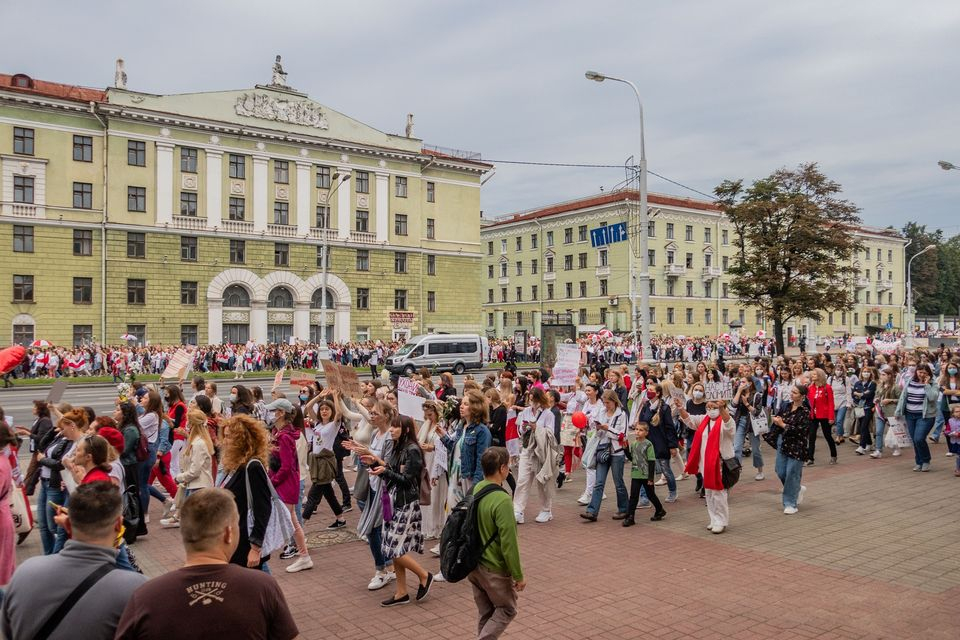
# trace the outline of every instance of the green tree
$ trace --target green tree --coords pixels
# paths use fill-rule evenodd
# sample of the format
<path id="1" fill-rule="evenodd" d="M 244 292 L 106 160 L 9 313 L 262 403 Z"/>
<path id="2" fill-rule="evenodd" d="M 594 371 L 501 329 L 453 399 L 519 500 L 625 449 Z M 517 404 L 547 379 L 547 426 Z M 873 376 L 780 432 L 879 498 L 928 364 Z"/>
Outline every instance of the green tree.
<path id="1" fill-rule="evenodd" d="M 914 222 L 908 222 L 902 229 L 903 235 L 910 241 L 905 250 L 905 266 L 912 257 L 931 244 L 937 245 L 938 249 L 920 256 L 914 262 L 911 269 L 911 283 L 914 309 L 921 315 L 935 315 L 940 313 L 940 297 L 937 290 L 941 288 L 940 254 L 942 250 L 942 232 L 939 230 L 928 232 L 925 225 L 919 225 Z"/>
<path id="2" fill-rule="evenodd" d="M 742 304 L 760 307 L 774 323 L 774 334 L 779 352 L 784 353 L 784 324 L 793 317 L 821 319 L 821 311 L 846 310 L 854 303 L 851 259 L 860 246 L 852 231 L 861 223 L 858 206 L 839 198 L 841 186 L 821 173 L 814 162 L 790 170 L 783 168 L 745 188 L 743 180 L 726 180 L 715 189 L 718 203 L 735 226 L 738 252 L 730 269 L 732 276 L 731 288 Z"/>

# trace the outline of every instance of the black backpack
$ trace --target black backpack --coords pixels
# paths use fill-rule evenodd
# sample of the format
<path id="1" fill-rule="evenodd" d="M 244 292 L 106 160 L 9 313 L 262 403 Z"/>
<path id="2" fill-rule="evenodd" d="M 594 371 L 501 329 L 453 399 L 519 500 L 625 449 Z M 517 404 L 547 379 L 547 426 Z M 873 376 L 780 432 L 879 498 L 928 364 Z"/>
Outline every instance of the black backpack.
<path id="1" fill-rule="evenodd" d="M 440 545 L 440 563 L 442 575 L 447 582 L 455 583 L 465 578 L 476 568 L 483 553 L 490 544 L 500 536 L 498 531 L 485 544 L 481 544 L 477 518 L 478 503 L 486 496 L 496 491 L 506 491 L 500 485 L 490 484 L 477 493 L 465 496 L 451 511 L 442 531 Z"/>

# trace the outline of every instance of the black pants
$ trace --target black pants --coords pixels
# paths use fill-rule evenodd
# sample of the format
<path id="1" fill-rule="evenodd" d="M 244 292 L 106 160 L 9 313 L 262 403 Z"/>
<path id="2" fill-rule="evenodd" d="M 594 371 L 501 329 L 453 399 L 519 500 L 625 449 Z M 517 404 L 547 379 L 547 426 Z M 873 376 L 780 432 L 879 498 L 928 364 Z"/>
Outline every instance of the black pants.
<path id="1" fill-rule="evenodd" d="M 814 460 L 816 441 L 818 428 L 822 431 L 824 438 L 829 446 L 831 457 L 837 457 L 837 452 L 836 445 L 833 439 L 831 427 L 829 419 L 817 419 L 811 420 L 808 433 L 808 460 Z"/>
<path id="2" fill-rule="evenodd" d="M 508 472 L 508 476 L 507 476 L 506 480 L 510 488 L 511 495 L 515 494 L 516 486 L 516 481 L 514 477 L 511 472 Z"/>
<path id="3" fill-rule="evenodd" d="M 337 499 L 333 489 L 332 483 L 325 483 L 323 484 L 313 483 L 308 491 L 307 498 L 303 511 L 304 518 L 309 519 L 317 509 L 320 503 L 321 499 L 325 499 L 336 517 L 339 519 L 343 512 L 340 504 Z"/>
<path id="4" fill-rule="evenodd" d="M 376 379 L 378 376 L 378 366 L 375 364 L 370 364 L 370 368 L 371 374 L 373 379 Z"/>
<path id="5" fill-rule="evenodd" d="M 647 480 L 633 478 L 631 482 L 628 511 L 628 517 L 634 517 L 639 502 L 641 486 L 643 487 L 647 497 L 657 512 L 664 512 L 662 504 L 657 496 L 654 483 L 646 484 Z"/>
<path id="6" fill-rule="evenodd" d="M 859 448 L 865 448 L 872 445 L 873 439 L 872 434 L 875 428 L 875 423 L 872 410 L 865 410 L 863 417 L 858 419 Z"/>
<path id="7" fill-rule="evenodd" d="M 341 491 L 342 496 L 342 503 L 345 508 L 351 505 L 351 496 L 348 484 L 345 479 L 343 468 L 343 458 L 337 457 L 337 474 L 335 478 L 335 481 Z"/>

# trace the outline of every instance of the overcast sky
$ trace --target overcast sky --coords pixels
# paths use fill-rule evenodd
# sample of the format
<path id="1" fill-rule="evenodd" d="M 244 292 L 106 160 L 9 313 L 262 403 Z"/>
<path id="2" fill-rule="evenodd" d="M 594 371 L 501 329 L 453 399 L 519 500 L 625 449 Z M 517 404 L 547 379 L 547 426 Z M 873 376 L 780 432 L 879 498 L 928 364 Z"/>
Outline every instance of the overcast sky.
<path id="1" fill-rule="evenodd" d="M 402 132 L 407 112 L 416 114 L 416 135 L 432 144 L 481 152 L 485 159 L 620 165 L 638 149 L 638 115 L 633 92 L 624 84 L 587 82 L 582 73 L 592 68 L 637 83 L 644 100 L 649 170 L 706 193 L 725 178 L 757 179 L 779 167 L 817 160 L 826 174 L 840 182 L 867 224 L 900 227 L 911 219 L 954 235 L 960 231 L 960 171 L 941 171 L 936 160 L 960 161 L 960 3 L 956 0 L 906 2 L 885 0 L 772 2 L 768 0 L 656 2 L 648 1 L 375 1 L 285 0 L 281 2 L 166 0 L 161 3 L 2 0 L 0 23 L 8 26 L 0 40 L 0 71 L 103 88 L 113 82 L 114 58 L 125 58 L 130 89 L 161 93 L 240 89 L 269 81 L 274 54 L 281 54 L 290 84 L 329 106 L 384 131 Z M 624 177 L 623 169 L 529 167 L 501 164 L 483 191 L 483 209 L 488 217 L 523 210 L 614 188 Z M 651 176 L 650 190 L 699 197 Z"/>

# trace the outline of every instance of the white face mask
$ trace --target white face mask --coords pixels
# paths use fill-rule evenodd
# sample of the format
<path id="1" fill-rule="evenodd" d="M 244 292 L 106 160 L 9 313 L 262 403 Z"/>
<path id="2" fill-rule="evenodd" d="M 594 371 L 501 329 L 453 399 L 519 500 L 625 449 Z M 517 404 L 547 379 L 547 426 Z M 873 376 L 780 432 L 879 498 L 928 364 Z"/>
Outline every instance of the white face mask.
<path id="1" fill-rule="evenodd" d="M 707 416 L 712 420 L 714 420 L 718 418 L 720 414 L 720 410 L 718 409 L 708 409 L 707 412 Z"/>
<path id="2" fill-rule="evenodd" d="M 695 400 L 700 400 L 704 397 L 704 393 L 698 390 L 697 391 L 693 391 L 692 395 Z"/>

